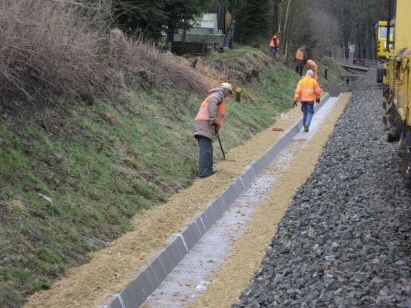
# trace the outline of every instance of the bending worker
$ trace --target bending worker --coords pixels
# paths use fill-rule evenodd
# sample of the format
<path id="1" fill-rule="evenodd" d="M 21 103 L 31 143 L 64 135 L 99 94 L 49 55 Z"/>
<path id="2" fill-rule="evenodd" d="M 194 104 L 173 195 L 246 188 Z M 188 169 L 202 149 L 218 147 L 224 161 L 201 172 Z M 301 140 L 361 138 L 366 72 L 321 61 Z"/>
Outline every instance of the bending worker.
<path id="1" fill-rule="evenodd" d="M 272 57 L 276 57 L 278 48 L 280 47 L 280 32 L 277 32 L 272 38 L 270 44 L 271 49 L 271 53 Z"/>
<path id="2" fill-rule="evenodd" d="M 202 178 L 208 177 L 219 171 L 213 170 L 213 148 L 212 144 L 214 136 L 218 136 L 220 129 L 224 122 L 226 107 L 225 97 L 229 96 L 232 92 L 232 86 L 228 83 L 222 83 L 220 87 L 218 88 L 211 89 L 207 98 L 202 103 L 194 122 L 194 137 L 197 139 L 199 147 L 198 177 Z"/>
<path id="3" fill-rule="evenodd" d="M 309 59 L 308 61 L 307 59 L 306 66 L 307 70 L 312 70 L 314 74 L 314 76 L 313 77 L 318 80 L 318 68 L 319 68 L 318 66 L 313 60 Z"/>
<path id="4" fill-rule="evenodd" d="M 318 103 L 320 102 L 321 89 L 319 84 L 317 80 L 313 78 L 314 74 L 312 70 L 308 70 L 305 77 L 300 80 L 297 85 L 294 98 L 293 107 L 297 105 L 298 100 L 301 99 L 301 107 L 303 114 L 303 119 L 304 131 L 307 132 L 309 131 L 309 127 L 314 113 L 314 100 Z"/>
<path id="5" fill-rule="evenodd" d="M 296 71 L 301 77 L 303 73 L 303 67 L 307 60 L 306 57 L 306 46 L 304 45 L 298 49 L 295 55 L 294 61 L 296 65 Z"/>

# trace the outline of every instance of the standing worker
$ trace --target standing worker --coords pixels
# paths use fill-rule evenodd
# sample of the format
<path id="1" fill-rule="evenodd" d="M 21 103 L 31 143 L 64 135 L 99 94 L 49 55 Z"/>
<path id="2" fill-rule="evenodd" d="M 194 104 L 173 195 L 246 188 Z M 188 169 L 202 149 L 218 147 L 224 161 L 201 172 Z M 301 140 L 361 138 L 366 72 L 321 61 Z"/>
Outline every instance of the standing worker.
<path id="1" fill-rule="evenodd" d="M 276 58 L 278 48 L 280 47 L 280 32 L 277 32 L 272 38 L 271 42 L 270 43 L 272 57 Z"/>
<path id="2" fill-rule="evenodd" d="M 307 59 L 306 66 L 307 70 L 312 70 L 314 74 L 314 77 L 317 81 L 318 79 L 318 71 L 319 67 L 318 66 L 313 60 L 309 59 L 308 61 Z"/>
<path id="3" fill-rule="evenodd" d="M 303 114 L 303 119 L 304 131 L 307 132 L 309 131 L 309 127 L 314 113 L 314 99 L 318 104 L 320 101 L 321 89 L 319 84 L 317 80 L 313 78 L 314 74 L 312 70 L 308 70 L 305 77 L 300 80 L 297 85 L 294 98 L 293 107 L 297 105 L 298 100 L 301 99 L 301 107 Z"/>
<path id="4" fill-rule="evenodd" d="M 296 65 L 296 71 L 301 77 L 303 73 L 303 67 L 307 60 L 306 57 L 306 46 L 304 45 L 298 49 L 295 55 L 294 61 Z"/>
<path id="5" fill-rule="evenodd" d="M 213 148 L 212 144 L 214 136 L 218 136 L 221 126 L 224 125 L 224 121 L 226 106 L 225 97 L 229 96 L 232 92 L 232 86 L 228 83 L 222 83 L 220 87 L 218 88 L 211 89 L 207 98 L 202 103 L 194 122 L 194 137 L 197 139 L 199 147 L 198 177 L 202 178 L 208 177 L 219 171 L 213 170 Z"/>

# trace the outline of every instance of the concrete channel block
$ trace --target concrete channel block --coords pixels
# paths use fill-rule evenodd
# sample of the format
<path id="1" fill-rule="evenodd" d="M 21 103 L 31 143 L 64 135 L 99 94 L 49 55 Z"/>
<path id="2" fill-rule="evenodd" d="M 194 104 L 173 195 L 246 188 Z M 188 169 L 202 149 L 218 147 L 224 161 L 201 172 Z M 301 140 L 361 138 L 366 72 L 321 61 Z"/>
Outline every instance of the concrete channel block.
<path id="1" fill-rule="evenodd" d="M 154 270 L 154 267 L 152 263 L 151 265 L 146 268 L 142 274 L 143 284 L 143 285 L 147 286 L 145 288 L 145 290 L 150 294 L 159 286 L 161 282 L 156 275 L 157 270 Z"/>
<path id="2" fill-rule="evenodd" d="M 116 297 L 112 302 L 110 305 L 111 308 L 124 308 L 124 307 L 121 301 L 120 302 L 120 297 Z"/>
<path id="3" fill-rule="evenodd" d="M 144 272 L 135 279 L 135 280 L 131 282 L 127 288 L 120 294 L 122 305 L 123 303 L 123 308 L 140 307 L 151 293 L 146 288 L 148 287 L 146 278 Z M 111 305 L 108 307 L 112 308 Z"/>
<path id="4" fill-rule="evenodd" d="M 165 278 L 184 257 L 188 252 L 187 247 L 180 233 L 171 244 L 159 254 L 157 258 L 149 265 L 156 269 L 155 270 L 157 277 L 164 277 L 162 280 Z"/>
<path id="5" fill-rule="evenodd" d="M 212 216 L 212 221 L 213 223 L 224 213 L 223 208 L 225 208 L 224 199 L 220 197 L 219 197 L 208 207 L 206 211 L 209 216 L 210 214 L 210 219 Z"/>
<path id="6" fill-rule="evenodd" d="M 169 267 L 165 262 L 164 257 L 160 256 L 164 255 L 162 256 L 166 255 L 163 253 L 153 261 L 150 267 L 151 267 L 153 272 L 153 277 L 154 275 L 157 284 L 160 285 L 161 283 L 167 276 L 172 270 L 174 268 Z"/>
<path id="7" fill-rule="evenodd" d="M 172 255 L 172 257 L 176 259 L 181 261 L 188 252 L 188 250 L 183 239 L 180 234 L 180 236 L 178 236 L 172 244 L 166 248 L 166 251 Z"/>
<path id="8" fill-rule="evenodd" d="M 181 235 L 185 243 L 188 250 L 191 250 L 203 235 L 198 228 L 196 223 L 193 223 L 188 226 L 188 227 Z"/>
<path id="9" fill-rule="evenodd" d="M 245 188 L 241 179 L 239 178 L 235 181 L 234 181 L 232 185 L 225 191 L 222 194 L 219 198 L 222 198 L 224 202 L 222 210 L 223 210 L 223 212 L 237 199 L 245 189 Z"/>
<path id="10" fill-rule="evenodd" d="M 206 233 L 208 229 L 204 223 L 204 222 L 201 215 L 194 221 L 194 222 L 197 226 L 201 234 L 202 237 L 205 233 Z"/>
<path id="11" fill-rule="evenodd" d="M 177 244 L 176 245 L 174 241 L 173 244 L 167 247 L 158 257 L 159 261 L 160 261 L 166 275 L 167 276 L 180 261 L 180 254 L 178 253 Z"/>
<path id="12" fill-rule="evenodd" d="M 211 227 L 218 218 L 216 210 L 211 206 L 210 206 L 202 213 L 200 217 L 207 231 L 210 227 Z"/>
<path id="13" fill-rule="evenodd" d="M 254 169 L 250 166 L 249 165 L 246 169 L 246 170 L 240 177 L 241 180 L 244 187 L 249 187 L 256 177 L 257 176 L 254 171 Z"/>
<path id="14" fill-rule="evenodd" d="M 270 162 L 268 155 L 264 154 L 261 158 L 253 163 L 252 167 L 254 171 L 254 173 L 258 175 L 258 174 L 268 166 Z"/>

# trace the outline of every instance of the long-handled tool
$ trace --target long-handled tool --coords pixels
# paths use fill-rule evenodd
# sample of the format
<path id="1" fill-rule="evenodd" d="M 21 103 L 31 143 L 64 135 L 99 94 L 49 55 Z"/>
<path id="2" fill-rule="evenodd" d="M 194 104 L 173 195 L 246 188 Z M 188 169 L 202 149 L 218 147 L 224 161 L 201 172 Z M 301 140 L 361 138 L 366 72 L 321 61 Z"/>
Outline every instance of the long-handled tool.
<path id="1" fill-rule="evenodd" d="M 223 155 L 223 159 L 225 159 L 225 155 L 220 139 L 218 135 L 217 137 L 218 141 L 220 145 L 221 150 Z"/>

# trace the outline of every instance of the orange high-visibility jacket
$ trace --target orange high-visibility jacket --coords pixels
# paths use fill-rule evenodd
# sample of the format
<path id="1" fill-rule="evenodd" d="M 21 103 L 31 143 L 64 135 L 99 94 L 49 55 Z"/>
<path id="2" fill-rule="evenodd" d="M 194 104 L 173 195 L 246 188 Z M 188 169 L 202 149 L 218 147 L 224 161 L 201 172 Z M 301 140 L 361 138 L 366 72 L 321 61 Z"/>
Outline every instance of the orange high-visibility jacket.
<path id="1" fill-rule="evenodd" d="M 278 35 L 274 35 L 272 38 L 271 42 L 270 43 L 270 47 L 279 47 L 280 45 L 280 39 L 276 36 Z"/>
<path id="2" fill-rule="evenodd" d="M 210 119 L 210 114 L 208 106 L 208 101 L 209 95 L 202 103 L 195 119 L 195 121 L 200 120 L 204 120 L 209 121 Z M 217 110 L 215 118 L 216 118 L 214 123 L 220 126 L 224 125 L 224 120 L 226 107 L 225 100 L 224 98 L 221 103 L 221 104 L 217 105 Z"/>
<path id="3" fill-rule="evenodd" d="M 314 61 L 310 59 L 311 60 L 307 60 L 306 64 L 306 68 L 309 69 L 314 70 L 312 71 L 316 71 L 318 70 L 318 66 Z"/>
<path id="4" fill-rule="evenodd" d="M 305 102 L 312 102 L 315 100 L 320 100 L 321 90 L 320 86 L 317 80 L 312 77 L 312 76 L 307 75 L 299 81 L 296 88 L 295 93 L 294 101 L 298 101 L 300 99 Z"/>
<path id="5" fill-rule="evenodd" d="M 310 69 L 314 72 L 314 78 L 317 79 L 318 79 L 318 71 L 319 67 L 313 60 L 309 59 L 308 61 L 307 59 L 306 66 L 307 70 L 311 70 Z"/>
<path id="6" fill-rule="evenodd" d="M 298 49 L 296 53 L 295 58 L 303 61 L 304 59 L 304 53 L 305 52 L 301 51 L 301 49 Z"/>

